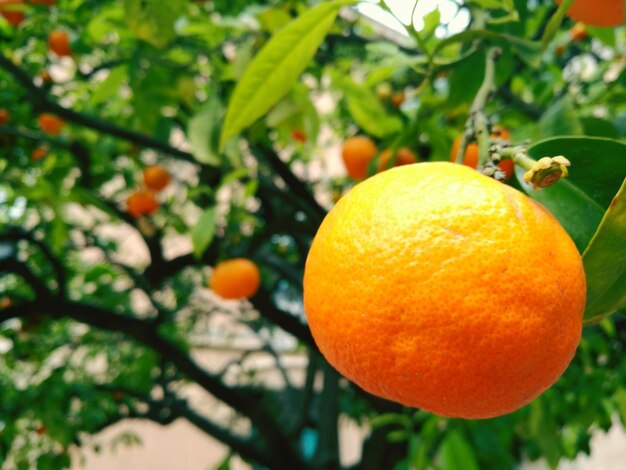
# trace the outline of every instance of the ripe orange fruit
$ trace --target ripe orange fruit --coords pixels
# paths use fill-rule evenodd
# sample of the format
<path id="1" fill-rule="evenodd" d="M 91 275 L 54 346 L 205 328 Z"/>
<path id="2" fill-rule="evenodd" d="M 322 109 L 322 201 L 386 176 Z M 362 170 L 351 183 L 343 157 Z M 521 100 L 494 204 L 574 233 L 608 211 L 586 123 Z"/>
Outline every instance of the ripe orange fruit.
<path id="1" fill-rule="evenodd" d="M 625 23 L 624 0 L 604 0 L 600 6 L 598 0 L 575 0 L 567 13 L 569 17 L 577 21 L 580 21 L 586 24 L 598 26 L 617 26 Z M 561 0 L 556 0 L 557 5 L 561 3 Z"/>
<path id="2" fill-rule="evenodd" d="M 479 150 L 478 145 L 474 142 L 472 142 L 467 145 L 464 157 L 463 164 L 472 168 L 477 168 L 479 157 Z M 508 181 L 514 175 L 514 162 L 510 159 L 506 159 L 497 164 L 497 167 L 505 173 L 505 181 Z M 455 162 L 462 140 L 463 135 L 458 135 L 454 141 L 451 149 L 450 158 L 450 162 Z M 492 138 L 500 138 L 507 141 L 510 137 L 510 133 L 507 129 L 496 127 L 491 135 Z"/>
<path id="3" fill-rule="evenodd" d="M 143 172 L 144 183 L 146 187 L 154 191 L 160 191 L 164 189 L 171 181 L 171 176 L 169 172 L 164 168 L 158 165 L 153 165 L 145 168 Z"/>
<path id="4" fill-rule="evenodd" d="M 417 156 L 410 148 L 406 147 L 400 147 L 396 152 L 394 167 L 415 163 L 417 162 Z M 392 153 L 390 149 L 385 149 L 380 155 L 378 163 L 377 172 L 383 171 L 389 168 L 389 162 L 392 156 Z"/>
<path id="5" fill-rule="evenodd" d="M 588 34 L 583 23 L 577 22 L 568 32 L 571 40 L 575 42 L 583 40 L 587 38 Z"/>
<path id="6" fill-rule="evenodd" d="M 23 0 L 0 0 L 0 13 L 10 24 L 14 26 L 18 26 L 22 23 L 25 18 L 25 16 L 23 12 L 12 8 L 11 5 L 19 5 L 23 3 Z"/>
<path id="7" fill-rule="evenodd" d="M 39 147 L 35 149 L 34 149 L 32 153 L 32 158 L 34 161 L 38 161 L 44 158 L 48 153 L 48 149 L 45 147 Z"/>
<path id="8" fill-rule="evenodd" d="M 152 192 L 143 190 L 139 190 L 129 195 L 127 202 L 127 210 L 129 214 L 135 218 L 138 218 L 145 215 L 153 214 L 159 208 L 159 203 Z"/>
<path id="9" fill-rule="evenodd" d="M 53 52 L 59 56 L 70 56 L 71 54 L 70 39 L 68 33 L 60 30 L 56 30 L 49 33 L 48 42 L 49 50 Z"/>
<path id="10" fill-rule="evenodd" d="M 378 152 L 376 145 L 369 137 L 363 136 L 354 136 L 345 141 L 342 151 L 342 156 L 348 175 L 355 180 L 360 180 L 366 178 L 368 173 L 368 165 Z"/>
<path id="11" fill-rule="evenodd" d="M 219 263 L 215 268 L 212 275 L 210 283 L 210 287 L 216 294 L 225 299 L 235 299 L 248 298 L 254 295 L 260 286 L 260 273 L 255 263 L 245 258 L 235 258 Z"/>
<path id="12" fill-rule="evenodd" d="M 7 123 L 10 119 L 10 114 L 6 109 L 2 108 L 0 108 L 0 125 L 3 125 Z"/>
<path id="13" fill-rule="evenodd" d="M 65 124 L 65 121 L 55 115 L 48 113 L 41 113 L 38 118 L 39 125 L 42 131 L 47 134 L 55 136 L 60 134 Z"/>
<path id="14" fill-rule="evenodd" d="M 377 174 L 354 187 L 335 206 L 321 224 L 310 249 L 304 272 L 304 304 L 311 331 L 323 355 L 339 372 L 372 394 L 445 416 L 477 419 L 507 414 L 530 402 L 555 382 L 571 361 L 581 336 L 586 284 L 581 257 L 567 233 L 547 210 L 518 191 L 466 167 L 445 161 L 402 166 Z"/>

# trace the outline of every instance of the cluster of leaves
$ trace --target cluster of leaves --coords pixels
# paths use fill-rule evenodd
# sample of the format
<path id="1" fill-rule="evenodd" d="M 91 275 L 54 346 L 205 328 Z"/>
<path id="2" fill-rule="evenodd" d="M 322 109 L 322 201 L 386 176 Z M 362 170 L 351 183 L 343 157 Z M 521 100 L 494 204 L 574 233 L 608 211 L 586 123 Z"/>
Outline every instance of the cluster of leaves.
<path id="1" fill-rule="evenodd" d="M 473 0 L 462 9 L 471 18 L 466 31 L 450 34 L 438 11 L 428 14 L 421 29 L 408 28 L 408 37 L 388 39 L 380 27 L 350 9 L 354 1 L 321 2 L 312 8 L 306 1 L 213 2 L 114 0 L 57 0 L 55 7 L 27 6 L 25 21 L 17 28 L 0 20 L 0 106 L 10 111 L 10 121 L 0 128 L 0 329 L 5 352 L 0 361 L 0 460 L 11 459 L 17 468 L 69 466 L 69 447 L 87 443 L 87 437 L 124 418 L 140 417 L 163 423 L 182 417 L 248 459 L 273 468 L 338 468 L 337 422 L 340 412 L 376 428 L 363 446 L 361 468 L 423 467 L 508 467 L 524 458 L 546 457 L 551 464 L 587 451 L 594 426 L 607 430 L 615 413 L 626 419 L 623 349 L 626 328 L 612 317 L 587 330 L 576 359 L 559 384 L 529 406 L 510 416 L 482 422 L 447 420 L 384 403 L 341 381 L 319 355 L 302 318 L 301 277 L 309 244 L 326 211 L 312 194 L 340 193 L 352 184 L 348 179 L 303 171 L 323 153 L 322 129 L 330 130 L 338 141 L 356 132 L 370 135 L 381 148 L 411 147 L 422 160 L 449 160 L 452 139 L 464 130 L 467 115 L 482 81 L 487 48 L 500 47 L 494 96 L 485 110 L 492 120 L 512 130 L 515 143 L 532 142 L 530 156 L 563 154 L 574 163 L 570 180 L 538 193 L 519 180 L 512 183 L 546 205 L 562 222 L 584 253 L 590 292 L 589 321 L 624 307 L 623 194 L 616 197 L 626 170 L 626 147 L 617 140 L 626 136 L 624 30 L 588 29 L 588 39 L 569 42 L 567 29 L 547 26 L 556 7 L 551 1 Z M 311 357 L 305 385 L 277 391 L 242 378 L 236 385 L 227 384 L 222 371 L 209 371 L 193 361 L 191 339 L 206 318 L 224 311 L 219 302 L 206 297 L 207 266 L 234 256 L 252 257 L 262 269 L 263 287 L 251 302 L 257 314 L 235 315 L 235 320 L 263 339 L 264 330 L 280 328 L 294 336 Z M 125 202 L 145 166 L 156 162 L 170 170 L 176 182 L 160 195 L 161 209 L 153 216 L 135 219 L 126 213 Z M 251 431 L 239 434 L 189 405 L 180 391 L 191 381 L 235 411 Z M 73 58 L 60 58 L 47 50 L 47 35 L 56 28 L 70 32 Z M 56 114 L 68 123 L 60 136 L 51 136 L 38 129 L 37 116 L 43 112 Z M 43 144 L 50 149 L 44 160 L 33 162 L 31 152 Z M 126 238 L 142 248 L 144 256 L 124 251 Z M 303 444 L 312 434 L 318 437 L 312 455 Z M 319 370 L 325 379 L 322 391 L 313 386 Z M 333 106 L 323 110 L 318 104 L 329 96 Z M 554 38 L 542 50 L 541 37 Z M 277 354 L 269 342 L 261 349 Z"/>

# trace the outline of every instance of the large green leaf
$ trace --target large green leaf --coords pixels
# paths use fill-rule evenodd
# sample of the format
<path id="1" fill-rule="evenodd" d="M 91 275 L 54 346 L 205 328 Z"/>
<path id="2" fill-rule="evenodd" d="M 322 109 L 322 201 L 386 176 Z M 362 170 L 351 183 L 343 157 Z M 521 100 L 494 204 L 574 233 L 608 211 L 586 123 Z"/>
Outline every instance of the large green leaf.
<path id="1" fill-rule="evenodd" d="M 342 6 L 352 4 L 354 0 L 339 0 L 323 3 L 303 14 L 273 36 L 253 60 L 236 86 L 230 100 L 220 139 L 221 148 L 230 137 L 235 135 L 257 120 L 286 95 L 310 62 L 319 46 L 334 23 L 337 13 Z"/>
<path id="2" fill-rule="evenodd" d="M 545 205 L 560 222 L 573 239 L 582 254 L 595 232 L 605 212 L 621 185 L 626 171 L 626 144 L 615 140 L 600 138 L 567 136 L 550 138 L 539 142 L 529 148 L 529 155 L 536 159 L 546 156 L 564 155 L 572 164 L 568 178 L 560 181 L 551 187 L 539 190 L 535 190 L 521 179 L 524 171 L 517 167 L 516 173 L 520 184 L 530 197 Z"/>
<path id="3" fill-rule="evenodd" d="M 170 0 L 166 1 L 158 0 L 125 0 L 126 17 L 130 28 L 138 38 L 149 43 L 158 48 L 163 48 L 175 37 L 176 33 L 174 27 L 176 21 L 182 13 L 187 3 L 187 0 Z"/>
<path id="4" fill-rule="evenodd" d="M 583 259 L 587 281 L 587 303 L 585 313 L 585 321 L 595 321 L 622 308 L 626 308 L 626 178 L 622 186 L 607 210 L 597 232 L 583 255 Z"/>
<path id="5" fill-rule="evenodd" d="M 476 457 L 472 448 L 462 434 L 455 430 L 447 432 L 439 450 L 440 468 L 443 470 L 479 470 L 479 466 L 477 462 Z"/>
<path id="6" fill-rule="evenodd" d="M 583 135 L 583 127 L 577 116 L 573 105 L 570 99 L 564 98 L 551 105 L 540 118 L 537 125 L 536 132 L 537 139 L 558 135 Z"/>
<path id="7" fill-rule="evenodd" d="M 200 258 L 213 239 L 216 227 L 216 207 L 209 207 L 201 216 L 196 224 L 191 230 L 191 234 L 194 256 L 198 259 Z"/>

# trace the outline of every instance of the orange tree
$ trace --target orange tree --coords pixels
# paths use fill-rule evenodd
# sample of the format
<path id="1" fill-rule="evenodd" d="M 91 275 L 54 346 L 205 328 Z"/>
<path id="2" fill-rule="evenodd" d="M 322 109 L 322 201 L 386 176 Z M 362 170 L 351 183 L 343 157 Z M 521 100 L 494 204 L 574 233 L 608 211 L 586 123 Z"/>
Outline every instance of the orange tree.
<path id="1" fill-rule="evenodd" d="M 601 28 L 576 10 L 576 21 L 587 21 L 586 36 L 572 43 L 568 32 L 575 22 L 565 15 L 574 1 L 473 0 L 453 9 L 468 22 L 462 29 L 449 27 L 449 18 L 435 9 L 400 35 L 359 14 L 356 1 L 223 1 L 58 0 L 0 2 L 0 107 L 6 111 L 0 130 L 0 458 L 18 468 L 62 468 L 70 465 L 69 449 L 90 443 L 90 436 L 123 419 L 142 418 L 165 424 L 183 418 L 249 461 L 270 468 L 340 468 L 338 418 L 343 415 L 370 429 L 354 468 L 464 468 L 509 468 L 523 459 L 545 458 L 551 466 L 588 452 L 592 431 L 609 429 L 616 415 L 626 422 L 626 323 L 618 312 L 626 306 L 625 196 L 622 185 L 626 173 L 624 31 L 622 27 Z M 582 340 L 570 367 L 551 389 L 514 413 L 482 421 L 444 418 L 369 395 L 334 371 L 320 354 L 304 319 L 301 282 L 310 243 L 333 201 L 356 182 L 319 164 L 335 157 L 341 166 L 341 143 L 356 134 L 370 137 L 377 152 L 367 157 L 367 174 L 398 164 L 398 150 L 407 149 L 421 161 L 449 161 L 453 142 L 461 134 L 455 161 L 462 162 L 468 145 L 478 148 L 478 170 L 502 181 L 498 162 L 509 159 L 516 163 L 515 176 L 508 183 L 544 205 L 568 232 L 583 258 L 587 289 Z M 278 328 L 292 336 L 309 359 L 305 382 L 277 389 L 244 375 L 226 381 L 229 368 L 217 371 L 201 365 L 192 354 L 194 336 L 221 305 L 215 296 L 207 300 L 212 265 L 235 258 L 250 259 L 260 272 L 260 288 L 247 300 L 236 301 L 246 313 L 232 318 L 261 338 Z M 241 424 L 233 427 L 192 406 L 183 392 L 192 383 L 230 409 Z M 168 172 L 156 190 L 144 181 L 144 170 L 156 166 Z M 124 239 L 134 237 L 132 252 L 145 251 L 145 257 L 124 256 Z M 379 2 L 379 11 L 400 14 L 395 2 Z M 535 267 L 551 261 L 530 255 L 524 262 Z M 494 132 L 497 125 L 512 131 L 506 139 Z M 263 349 L 279 357 L 270 341 Z M 334 136 L 337 150 L 327 150 Z M 242 351 L 241 364 L 252 351 Z"/>

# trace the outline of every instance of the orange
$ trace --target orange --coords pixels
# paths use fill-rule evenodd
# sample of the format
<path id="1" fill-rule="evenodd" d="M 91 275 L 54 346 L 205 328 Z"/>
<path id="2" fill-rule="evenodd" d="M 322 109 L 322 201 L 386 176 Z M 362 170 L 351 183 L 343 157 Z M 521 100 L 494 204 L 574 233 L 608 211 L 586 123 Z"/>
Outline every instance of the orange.
<path id="1" fill-rule="evenodd" d="M 601 7 L 598 0 L 576 0 L 568 10 L 567 15 L 574 20 L 580 21 L 586 24 L 603 27 L 620 25 L 625 23 L 624 0 L 603 0 Z M 561 3 L 561 0 L 556 0 L 557 5 Z"/>
<path id="2" fill-rule="evenodd" d="M 401 166 L 375 175 L 351 189 L 326 216 L 314 239 L 304 268 L 304 306 L 312 334 L 323 355 L 340 373 L 374 395 L 445 416 L 473 419 L 493 417 L 509 413 L 530 402 L 559 379 L 573 357 L 581 336 L 586 285 L 581 257 L 567 233 L 547 210 L 517 190 L 468 168 L 444 161 Z"/>
<path id="3" fill-rule="evenodd" d="M 355 180 L 360 180 L 366 178 L 368 174 L 368 165 L 378 152 L 376 145 L 369 137 L 363 136 L 354 136 L 345 141 L 342 151 L 342 156 L 348 175 Z"/>
<path id="4" fill-rule="evenodd" d="M 48 113 L 41 113 L 38 118 L 39 125 L 42 131 L 47 134 L 55 136 L 60 134 L 65 124 L 65 121 L 58 117 L 52 114 Z"/>
<path id="5" fill-rule="evenodd" d="M 2 108 L 0 108 L 0 125 L 3 125 L 10 121 L 10 114 L 6 109 Z"/>
<path id="6" fill-rule="evenodd" d="M 586 39 L 588 36 L 584 23 L 578 22 L 568 31 L 569 36 L 572 41 L 577 42 Z"/>
<path id="7" fill-rule="evenodd" d="M 32 153 L 32 158 L 34 161 L 38 161 L 44 158 L 48 153 L 48 149 L 45 147 L 39 147 L 35 149 L 34 149 Z"/>
<path id="8" fill-rule="evenodd" d="M 216 294 L 225 299 L 237 299 L 248 298 L 254 295 L 260 286 L 260 273 L 255 263 L 245 258 L 235 258 L 219 263 L 215 268 L 211 278 L 210 287 Z"/>
<path id="9" fill-rule="evenodd" d="M 48 37 L 48 42 L 49 50 L 53 52 L 59 56 L 70 56 L 71 54 L 70 40 L 67 32 L 59 30 L 55 30 L 50 33 Z"/>
<path id="10" fill-rule="evenodd" d="M 406 147 L 401 147 L 396 151 L 394 167 L 410 164 L 417 162 L 417 156 L 410 148 Z M 391 158 L 392 154 L 391 149 L 385 149 L 380 155 L 377 168 L 377 172 L 383 171 L 389 168 L 389 162 Z"/>
<path id="11" fill-rule="evenodd" d="M 404 102 L 405 100 L 405 96 L 403 91 L 396 91 L 391 97 L 391 101 L 392 105 L 396 107 L 400 107 Z"/>
<path id="12" fill-rule="evenodd" d="M 307 136 L 305 132 L 300 129 L 293 129 L 291 133 L 293 139 L 299 142 L 304 143 L 306 142 L 307 138 Z"/>
<path id="13" fill-rule="evenodd" d="M 479 157 L 479 151 L 478 146 L 475 142 L 471 142 L 467 145 L 464 157 L 463 164 L 472 168 L 477 168 Z M 505 181 L 508 181 L 514 175 L 514 162 L 510 159 L 506 159 L 497 164 L 497 167 L 505 173 Z M 463 135 L 458 135 L 454 141 L 451 149 L 450 158 L 450 162 L 455 162 L 462 140 Z M 499 138 L 507 141 L 510 137 L 510 133 L 507 129 L 496 127 L 491 135 L 492 138 Z"/>
<path id="14" fill-rule="evenodd" d="M 19 5 L 23 3 L 23 0 L 0 0 L 0 13 L 10 24 L 14 26 L 18 26 L 22 23 L 25 18 L 24 12 L 12 9 L 11 5 Z"/>
<path id="15" fill-rule="evenodd" d="M 129 214 L 135 218 L 138 218 L 144 215 L 149 215 L 154 213 L 159 208 L 159 203 L 152 192 L 143 190 L 139 190 L 130 195 L 127 201 L 127 210 Z"/>
<path id="16" fill-rule="evenodd" d="M 169 172 L 164 168 L 158 165 L 154 165 L 145 168 L 143 172 L 144 183 L 146 187 L 154 191 L 160 191 L 164 189 L 171 181 L 171 176 Z"/>

